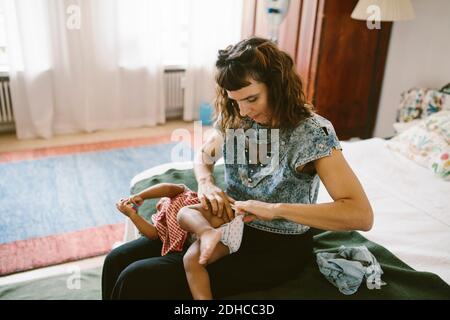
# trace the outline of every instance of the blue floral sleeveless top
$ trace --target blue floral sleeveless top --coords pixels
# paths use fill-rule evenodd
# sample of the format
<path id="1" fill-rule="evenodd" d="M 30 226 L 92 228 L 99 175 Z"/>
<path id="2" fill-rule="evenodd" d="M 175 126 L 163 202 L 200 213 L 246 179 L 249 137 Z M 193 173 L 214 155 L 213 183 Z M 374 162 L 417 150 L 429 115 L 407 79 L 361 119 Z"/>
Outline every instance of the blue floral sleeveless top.
<path id="1" fill-rule="evenodd" d="M 243 148 L 233 147 L 227 156 L 227 146 L 230 146 L 226 137 L 223 146 L 223 153 L 225 164 L 225 172 L 226 193 L 237 200 L 243 201 L 252 199 L 272 203 L 293 203 L 314 204 L 317 200 L 319 185 L 319 178 L 317 173 L 297 173 L 295 168 L 331 154 L 333 148 L 342 150 L 334 129 L 331 122 L 319 115 L 313 113 L 311 117 L 304 119 L 295 129 L 279 130 L 278 156 L 276 169 L 269 173 L 267 170 L 274 167 L 262 161 L 250 161 L 255 157 L 250 157 L 248 144 Z M 270 232 L 284 234 L 302 234 L 309 230 L 309 227 L 284 219 L 275 219 L 271 221 L 257 220 L 247 223 L 251 227 Z M 250 130 L 247 140 L 259 144 L 267 144 L 270 140 L 270 134 L 265 134 L 271 131 L 252 120 L 248 120 L 246 128 Z M 235 159 L 240 157 L 245 161 L 227 161 L 232 155 Z M 262 139 L 260 132 L 266 132 Z"/>

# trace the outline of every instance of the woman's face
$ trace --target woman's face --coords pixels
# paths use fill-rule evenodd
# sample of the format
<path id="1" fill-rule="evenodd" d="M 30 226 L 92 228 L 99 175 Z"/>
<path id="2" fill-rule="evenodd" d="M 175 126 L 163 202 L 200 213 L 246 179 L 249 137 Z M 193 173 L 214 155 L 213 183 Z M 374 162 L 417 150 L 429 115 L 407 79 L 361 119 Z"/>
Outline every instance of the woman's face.
<path id="1" fill-rule="evenodd" d="M 235 91 L 228 91 L 227 89 L 228 98 L 235 101 L 239 107 L 239 111 L 241 116 L 246 116 L 261 124 L 266 125 L 270 123 L 271 115 L 271 110 L 268 104 L 268 91 L 266 86 L 264 83 L 258 82 L 252 79 L 249 79 L 250 85 L 247 86 Z"/>

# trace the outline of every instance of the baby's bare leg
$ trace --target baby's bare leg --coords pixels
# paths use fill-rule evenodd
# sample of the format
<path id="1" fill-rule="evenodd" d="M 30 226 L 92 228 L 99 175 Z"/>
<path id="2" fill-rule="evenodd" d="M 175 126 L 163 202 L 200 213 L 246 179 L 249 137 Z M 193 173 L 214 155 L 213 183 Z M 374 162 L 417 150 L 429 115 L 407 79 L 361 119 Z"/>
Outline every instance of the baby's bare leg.
<path id="1" fill-rule="evenodd" d="M 197 205 L 192 205 L 184 207 L 179 211 L 178 216 L 178 223 L 183 224 L 188 228 L 190 232 L 195 232 L 198 223 L 202 223 L 206 220 L 211 227 L 216 228 L 226 223 L 224 219 L 213 214 L 210 209 L 204 209 L 201 204 L 195 204 Z M 193 216 L 200 218 L 196 220 Z M 200 219 L 203 217 L 204 219 Z"/>
<path id="2" fill-rule="evenodd" d="M 191 245 L 183 258 L 184 266 L 189 286 L 194 300 L 209 300 L 213 298 L 211 290 L 209 275 L 205 267 L 207 266 L 199 263 L 200 251 L 200 242 L 197 240 Z M 229 254 L 229 248 L 219 242 L 215 247 L 209 259 L 209 264 Z"/>
<path id="3" fill-rule="evenodd" d="M 199 263 L 206 264 L 208 260 L 211 256 L 216 246 L 219 242 L 221 238 L 221 232 L 217 228 L 225 222 L 223 219 L 214 215 L 208 210 L 203 209 L 199 203 L 199 205 L 195 205 L 184 207 L 178 212 L 177 220 L 182 228 L 189 232 L 195 233 L 200 241 L 200 250 Z"/>

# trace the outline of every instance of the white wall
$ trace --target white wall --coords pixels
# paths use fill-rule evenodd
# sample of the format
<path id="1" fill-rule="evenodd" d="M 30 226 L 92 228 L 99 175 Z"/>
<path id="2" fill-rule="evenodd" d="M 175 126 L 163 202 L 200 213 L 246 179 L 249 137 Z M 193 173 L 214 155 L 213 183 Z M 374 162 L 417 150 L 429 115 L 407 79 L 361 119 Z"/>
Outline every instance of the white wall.
<path id="1" fill-rule="evenodd" d="M 409 21 L 394 22 L 390 42 L 379 106 L 374 136 L 381 137 L 393 136 L 394 132 L 392 125 L 395 121 L 397 108 L 399 104 L 401 92 L 413 87 L 440 88 L 450 82 L 450 0 L 411 0 L 417 17 L 413 20 Z"/>

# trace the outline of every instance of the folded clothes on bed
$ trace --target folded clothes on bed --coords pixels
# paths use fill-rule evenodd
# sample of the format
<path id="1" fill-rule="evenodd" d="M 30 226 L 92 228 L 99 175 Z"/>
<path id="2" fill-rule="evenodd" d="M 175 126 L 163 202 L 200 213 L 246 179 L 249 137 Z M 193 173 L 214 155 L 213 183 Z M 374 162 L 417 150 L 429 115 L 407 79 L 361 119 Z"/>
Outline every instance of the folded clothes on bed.
<path id="1" fill-rule="evenodd" d="M 382 285 L 387 284 L 380 280 L 383 272 L 379 263 L 370 251 L 365 246 L 351 247 L 347 248 L 341 245 L 337 253 L 323 252 L 317 252 L 316 259 L 320 272 L 334 285 L 338 288 L 340 292 L 346 295 L 350 295 L 356 292 L 365 276 L 366 284 L 368 289 L 380 289 Z"/>

